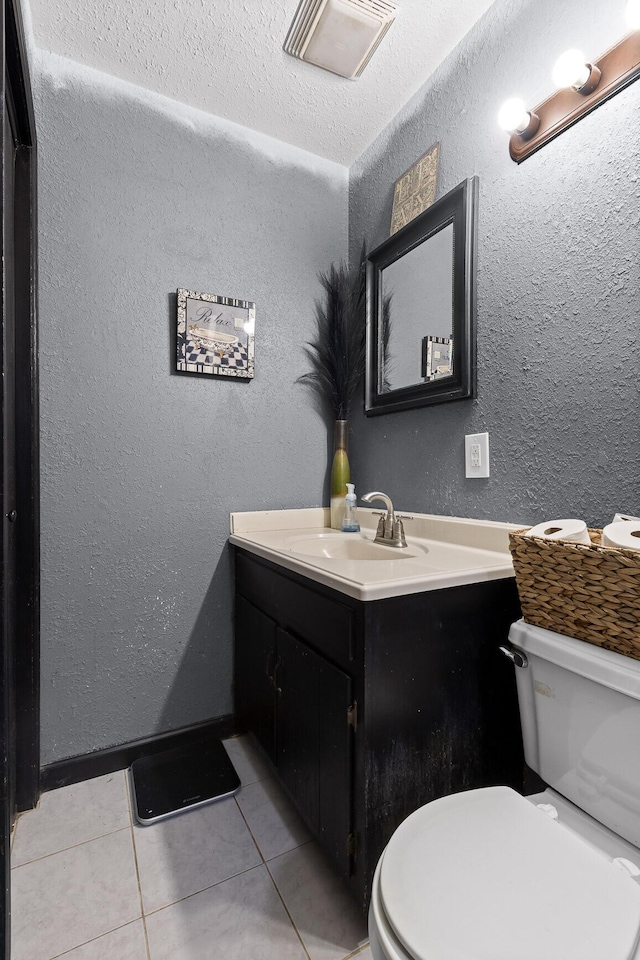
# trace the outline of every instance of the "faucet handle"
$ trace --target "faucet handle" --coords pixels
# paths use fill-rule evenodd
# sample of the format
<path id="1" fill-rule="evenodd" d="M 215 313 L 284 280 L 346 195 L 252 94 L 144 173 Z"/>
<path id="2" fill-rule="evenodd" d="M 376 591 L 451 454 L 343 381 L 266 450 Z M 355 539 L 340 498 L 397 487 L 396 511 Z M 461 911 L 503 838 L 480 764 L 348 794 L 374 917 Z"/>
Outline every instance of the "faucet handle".
<path id="1" fill-rule="evenodd" d="M 393 522 L 393 540 L 395 545 L 403 547 L 407 546 L 402 519 L 398 518 Z"/>

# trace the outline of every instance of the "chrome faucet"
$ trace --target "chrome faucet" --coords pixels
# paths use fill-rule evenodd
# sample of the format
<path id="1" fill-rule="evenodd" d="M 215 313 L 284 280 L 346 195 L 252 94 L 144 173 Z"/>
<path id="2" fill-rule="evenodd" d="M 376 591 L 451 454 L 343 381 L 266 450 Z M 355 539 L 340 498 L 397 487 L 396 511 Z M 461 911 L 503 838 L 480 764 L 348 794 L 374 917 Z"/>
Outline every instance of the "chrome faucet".
<path id="1" fill-rule="evenodd" d="M 395 547 L 407 547 L 402 520 L 396 517 L 391 499 L 386 494 L 377 491 L 373 491 L 361 497 L 364 502 L 370 503 L 375 500 L 383 500 L 387 509 L 387 515 L 380 517 L 374 542 Z"/>

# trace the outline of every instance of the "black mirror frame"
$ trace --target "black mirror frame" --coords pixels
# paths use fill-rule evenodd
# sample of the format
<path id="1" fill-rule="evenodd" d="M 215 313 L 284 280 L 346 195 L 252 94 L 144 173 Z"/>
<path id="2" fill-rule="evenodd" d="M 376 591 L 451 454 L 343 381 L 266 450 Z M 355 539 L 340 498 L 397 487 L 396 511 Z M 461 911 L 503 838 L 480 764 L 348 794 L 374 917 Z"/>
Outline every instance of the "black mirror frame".
<path id="1" fill-rule="evenodd" d="M 367 291 L 365 413 L 372 416 L 448 401 L 476 397 L 476 267 L 478 176 L 464 181 L 374 250 L 368 257 L 366 268 Z M 454 226 L 453 303 L 454 372 L 452 376 L 383 392 L 378 391 L 381 345 L 379 336 L 382 303 L 381 280 L 382 270 L 449 224 Z"/>

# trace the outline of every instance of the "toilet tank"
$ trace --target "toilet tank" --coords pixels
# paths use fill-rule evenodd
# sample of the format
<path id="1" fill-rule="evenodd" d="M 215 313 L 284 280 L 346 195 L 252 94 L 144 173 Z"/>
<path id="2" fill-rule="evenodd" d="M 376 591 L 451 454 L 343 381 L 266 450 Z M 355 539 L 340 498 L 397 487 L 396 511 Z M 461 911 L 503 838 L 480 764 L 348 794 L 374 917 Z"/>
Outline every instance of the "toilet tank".
<path id="1" fill-rule="evenodd" d="M 640 848 L 640 661 L 520 621 L 512 625 L 509 636 L 511 645 L 526 654 L 527 666 L 515 667 L 526 763 L 550 786 L 598 821 Z"/>

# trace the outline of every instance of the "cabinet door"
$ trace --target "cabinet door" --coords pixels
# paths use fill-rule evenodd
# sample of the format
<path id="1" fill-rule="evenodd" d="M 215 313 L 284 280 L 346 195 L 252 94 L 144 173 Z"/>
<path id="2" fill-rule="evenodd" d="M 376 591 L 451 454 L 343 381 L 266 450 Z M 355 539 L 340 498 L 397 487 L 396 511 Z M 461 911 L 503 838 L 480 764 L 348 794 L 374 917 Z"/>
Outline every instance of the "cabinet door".
<path id="1" fill-rule="evenodd" d="M 301 812 L 321 840 L 326 851 L 344 875 L 349 875 L 351 866 L 350 841 L 352 818 L 352 751 L 353 729 L 349 721 L 351 703 L 351 678 L 287 632 L 278 629 L 277 639 L 278 665 L 276 678 L 277 694 L 277 764 L 279 774 L 295 799 Z"/>
<path id="2" fill-rule="evenodd" d="M 237 595 L 235 615 L 235 663 L 236 713 L 254 734 L 272 761 L 276 759 L 275 695 L 274 674 L 276 659 L 276 623 L 243 598 Z"/>

